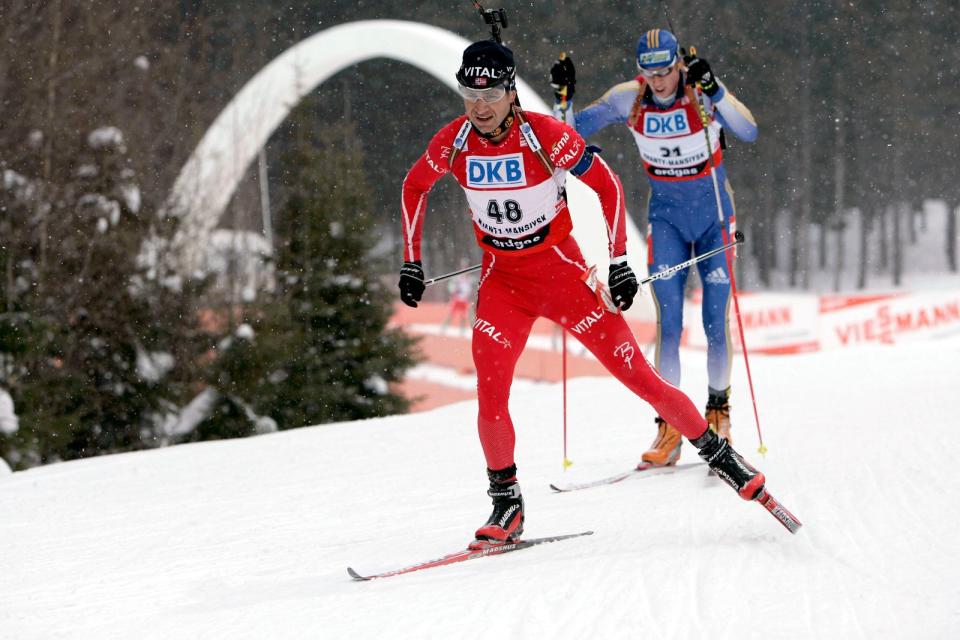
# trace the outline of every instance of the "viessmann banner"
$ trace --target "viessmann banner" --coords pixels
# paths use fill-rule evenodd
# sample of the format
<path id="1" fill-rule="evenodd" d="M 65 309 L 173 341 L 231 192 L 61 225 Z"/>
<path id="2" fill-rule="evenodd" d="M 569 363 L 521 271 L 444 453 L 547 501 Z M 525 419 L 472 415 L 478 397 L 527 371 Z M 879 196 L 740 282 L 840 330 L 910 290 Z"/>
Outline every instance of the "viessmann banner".
<path id="1" fill-rule="evenodd" d="M 740 308 L 749 350 L 760 353 L 781 354 L 873 344 L 891 344 L 908 341 L 932 339 L 960 334 L 960 290 L 946 290 L 873 295 L 835 296 L 765 293 L 739 294 Z M 699 291 L 685 305 L 684 345 L 696 348 L 706 348 L 706 339 L 702 326 Z M 731 337 L 735 345 L 740 346 L 733 306 L 731 302 Z"/>
<path id="2" fill-rule="evenodd" d="M 944 337 L 960 333 L 960 291 L 930 291 L 867 298 L 847 297 L 825 297 L 821 299 L 820 330 L 821 348 L 845 347 L 866 344 L 891 344 L 909 341 Z"/>

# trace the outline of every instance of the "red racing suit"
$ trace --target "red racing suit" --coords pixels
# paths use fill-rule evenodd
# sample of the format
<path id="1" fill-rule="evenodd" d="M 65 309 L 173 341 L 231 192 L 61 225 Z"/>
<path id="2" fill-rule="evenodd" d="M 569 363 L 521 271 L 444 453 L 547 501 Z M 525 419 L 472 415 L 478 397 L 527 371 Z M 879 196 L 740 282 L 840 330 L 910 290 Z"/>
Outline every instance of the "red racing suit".
<path id="1" fill-rule="evenodd" d="M 636 340 L 620 313 L 608 312 L 584 280 L 588 268 L 571 233 L 572 224 L 563 189 L 567 173 L 571 172 L 598 194 L 607 225 L 610 257 L 624 256 L 626 243 L 624 197 L 619 179 L 573 128 L 549 116 L 526 113 L 533 135 L 515 120 L 505 139 L 495 144 L 477 134 L 463 115 L 440 130 L 406 176 L 401 192 L 405 261 L 420 261 L 421 234 L 428 192 L 440 177 L 451 172 L 466 193 L 477 239 L 484 253 L 471 346 L 478 379 L 478 430 L 488 468 L 496 471 L 514 464 L 515 433 L 508 406 L 514 370 L 535 319 L 545 316 L 571 332 L 612 374 L 691 440 L 705 432 L 707 422 L 683 392 L 663 380 L 645 359 Z M 555 169 L 535 152 L 541 148 Z"/>

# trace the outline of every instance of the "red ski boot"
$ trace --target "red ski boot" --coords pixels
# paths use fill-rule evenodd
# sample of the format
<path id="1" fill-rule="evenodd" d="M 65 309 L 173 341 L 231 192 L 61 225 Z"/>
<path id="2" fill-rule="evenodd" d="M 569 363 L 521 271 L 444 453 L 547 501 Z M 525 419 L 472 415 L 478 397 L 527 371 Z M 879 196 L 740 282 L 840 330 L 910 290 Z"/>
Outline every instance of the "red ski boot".
<path id="1" fill-rule="evenodd" d="M 512 465 L 506 469 L 495 471 L 488 470 L 490 481 L 490 488 L 487 493 L 493 499 L 493 511 L 485 524 L 476 531 L 475 540 L 468 545 L 470 549 L 482 549 L 490 546 L 504 544 L 518 540 L 522 534 L 524 521 L 524 504 L 519 485 L 516 480 L 516 466 Z"/>
<path id="2" fill-rule="evenodd" d="M 720 437 L 708 428 L 704 434 L 691 442 L 699 449 L 699 456 L 709 465 L 710 469 L 714 472 L 737 492 L 740 497 L 746 500 L 755 500 L 761 493 L 764 487 L 765 479 L 764 475 L 749 464 L 732 447 L 727 440 Z"/>

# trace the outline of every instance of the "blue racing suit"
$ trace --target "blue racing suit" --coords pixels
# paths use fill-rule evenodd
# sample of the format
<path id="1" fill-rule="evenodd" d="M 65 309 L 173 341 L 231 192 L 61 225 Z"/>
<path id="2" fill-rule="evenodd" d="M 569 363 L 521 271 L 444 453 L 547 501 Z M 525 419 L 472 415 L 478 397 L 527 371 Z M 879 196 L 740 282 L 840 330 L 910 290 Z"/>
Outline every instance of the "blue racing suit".
<path id="1" fill-rule="evenodd" d="M 723 245 L 722 227 L 730 238 L 734 230 L 735 214 L 733 195 L 722 160 L 721 130 L 727 130 L 744 141 L 753 142 L 758 134 L 753 114 L 722 85 L 713 97 L 702 96 L 709 119 L 711 149 L 707 149 L 706 139 L 697 107 L 684 93 L 684 78 L 681 74 L 676 94 L 669 104 L 659 103 L 642 77 L 614 86 L 595 102 L 574 115 L 575 128 L 585 138 L 611 124 L 626 124 L 638 145 L 643 166 L 652 185 L 648 206 L 648 266 L 652 274 Z M 732 352 L 728 322 L 730 283 L 725 254 L 721 253 L 697 264 L 703 285 L 702 319 L 708 342 L 708 373 L 710 392 L 726 395 L 729 388 Z M 687 269 L 655 282 L 652 287 L 658 314 L 656 367 L 665 379 L 676 386 L 680 383 L 679 348 L 682 330 L 684 291 L 688 273 Z M 710 155 L 715 163 L 723 215 L 718 215 Z"/>

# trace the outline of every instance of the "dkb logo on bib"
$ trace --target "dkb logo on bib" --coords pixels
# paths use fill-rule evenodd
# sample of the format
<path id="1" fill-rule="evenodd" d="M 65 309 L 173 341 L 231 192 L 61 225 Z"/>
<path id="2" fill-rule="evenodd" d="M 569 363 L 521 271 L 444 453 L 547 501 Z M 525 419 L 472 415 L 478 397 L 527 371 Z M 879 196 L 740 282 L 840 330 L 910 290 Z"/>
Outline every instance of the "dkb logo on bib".
<path id="1" fill-rule="evenodd" d="M 690 128 L 688 124 L 686 112 L 682 109 L 665 113 L 648 112 L 644 114 L 644 124 L 643 131 L 644 135 L 651 137 L 672 137 L 690 133 Z"/>
<path id="2" fill-rule="evenodd" d="M 494 188 L 508 188 L 526 186 L 526 181 L 523 163 L 522 154 L 518 153 L 509 155 L 490 157 L 472 156 L 467 158 L 466 170 L 467 176 L 467 186 L 471 187 Z"/>

